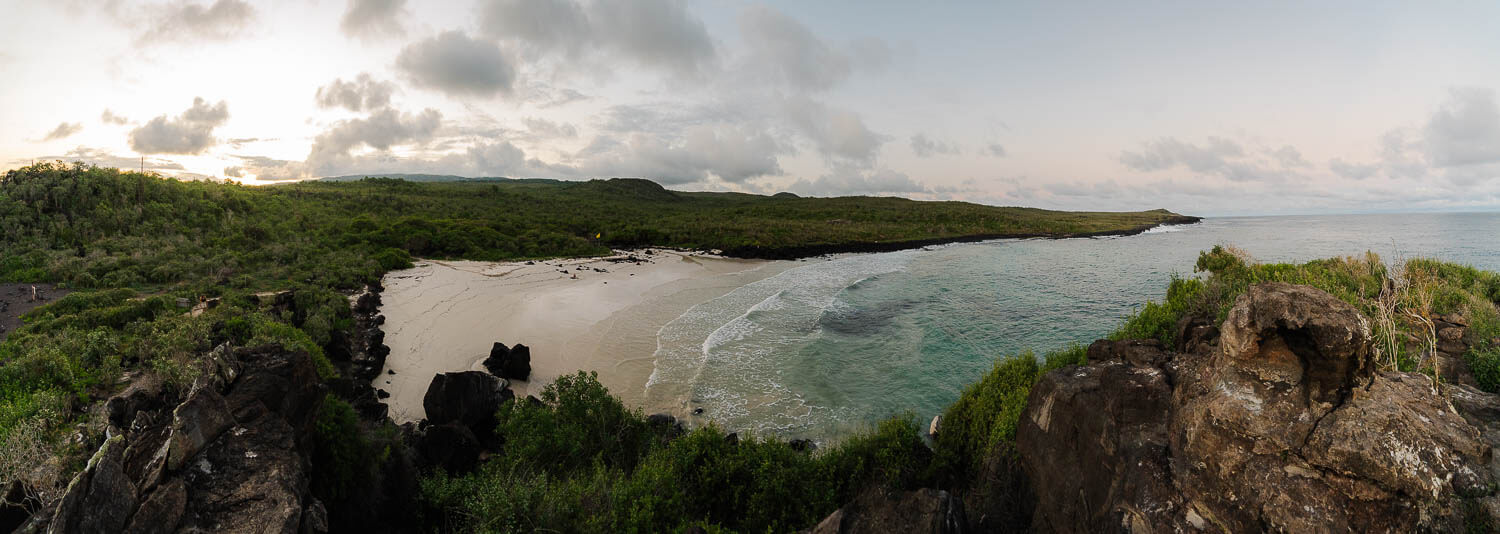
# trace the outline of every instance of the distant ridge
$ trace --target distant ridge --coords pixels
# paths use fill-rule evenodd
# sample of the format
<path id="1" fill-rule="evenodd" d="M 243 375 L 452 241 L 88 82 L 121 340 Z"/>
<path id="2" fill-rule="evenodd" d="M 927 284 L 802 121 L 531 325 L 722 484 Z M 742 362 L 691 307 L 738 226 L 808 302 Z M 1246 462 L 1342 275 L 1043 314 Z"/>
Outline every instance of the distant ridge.
<path id="1" fill-rule="evenodd" d="M 454 175 L 417 174 L 399 173 L 380 173 L 378 174 L 364 174 L 324 177 L 318 178 L 319 181 L 338 182 L 348 182 L 357 181 L 367 178 L 382 178 L 399 179 L 414 182 L 434 183 L 439 182 L 496 182 L 519 183 L 560 183 L 561 180 L 537 178 L 523 178 L 519 179 L 503 177 L 477 177 L 473 178 Z"/>

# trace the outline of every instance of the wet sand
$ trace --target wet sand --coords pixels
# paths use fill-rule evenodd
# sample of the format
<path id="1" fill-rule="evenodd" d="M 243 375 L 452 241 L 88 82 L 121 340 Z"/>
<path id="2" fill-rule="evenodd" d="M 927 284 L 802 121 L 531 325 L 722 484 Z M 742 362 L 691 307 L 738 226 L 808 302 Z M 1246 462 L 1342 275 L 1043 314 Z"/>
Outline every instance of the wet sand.
<path id="1" fill-rule="evenodd" d="M 391 417 L 399 423 L 423 418 L 422 398 L 435 373 L 480 369 L 494 341 L 531 347 L 533 373 L 529 381 L 511 383 L 518 397 L 536 393 L 558 376 L 580 370 L 597 371 L 600 381 L 627 404 L 652 411 L 676 411 L 680 403 L 645 406 L 645 384 L 653 370 L 657 334 L 663 326 L 691 308 L 741 286 L 776 274 L 796 263 L 733 259 L 673 251 L 631 252 L 641 263 L 586 259 L 537 261 L 533 264 L 456 261 L 420 261 L 414 268 L 386 274 L 383 304 L 385 342 L 391 349 L 385 368 L 372 384 L 390 393 Z"/>

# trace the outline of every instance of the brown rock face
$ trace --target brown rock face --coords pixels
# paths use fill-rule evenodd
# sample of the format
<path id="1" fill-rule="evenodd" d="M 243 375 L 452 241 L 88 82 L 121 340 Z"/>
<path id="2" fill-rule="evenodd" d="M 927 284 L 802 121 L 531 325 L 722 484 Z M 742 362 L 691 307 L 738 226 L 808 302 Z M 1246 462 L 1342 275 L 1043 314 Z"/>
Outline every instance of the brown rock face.
<path id="1" fill-rule="evenodd" d="M 1372 355 L 1369 324 L 1355 308 L 1315 288 L 1272 283 L 1254 286 L 1239 298 L 1222 326 L 1217 346 L 1207 339 L 1193 339 L 1197 353 L 1170 353 L 1135 342 L 1100 342 L 1089 348 L 1090 365 L 1051 372 L 1034 385 L 1018 430 L 1017 444 L 1038 497 L 1035 519 L 1038 530 L 1060 532 L 1109 531 L 1150 532 L 1191 531 L 1379 532 L 1462 531 L 1460 497 L 1483 494 L 1493 481 L 1490 446 L 1426 375 L 1377 371 Z M 1482 396 L 1470 404 L 1486 405 Z"/>
<path id="2" fill-rule="evenodd" d="M 849 504 L 831 514 L 810 530 L 808 534 L 902 533 L 961 534 L 966 531 L 966 522 L 961 502 L 946 492 L 928 488 L 924 488 L 895 495 L 886 495 L 879 491 L 866 491 Z"/>

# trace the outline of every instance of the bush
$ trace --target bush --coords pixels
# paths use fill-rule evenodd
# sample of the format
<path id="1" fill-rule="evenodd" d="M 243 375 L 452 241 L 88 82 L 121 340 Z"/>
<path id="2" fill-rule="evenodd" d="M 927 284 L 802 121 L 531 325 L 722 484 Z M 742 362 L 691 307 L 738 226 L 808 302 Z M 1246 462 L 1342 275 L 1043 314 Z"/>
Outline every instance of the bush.
<path id="1" fill-rule="evenodd" d="M 369 442 L 362 433 L 357 414 L 349 404 L 330 393 L 322 400 L 315 418 L 312 443 L 312 482 L 314 494 L 340 501 L 357 486 L 365 484 L 372 478 L 375 463 Z"/>

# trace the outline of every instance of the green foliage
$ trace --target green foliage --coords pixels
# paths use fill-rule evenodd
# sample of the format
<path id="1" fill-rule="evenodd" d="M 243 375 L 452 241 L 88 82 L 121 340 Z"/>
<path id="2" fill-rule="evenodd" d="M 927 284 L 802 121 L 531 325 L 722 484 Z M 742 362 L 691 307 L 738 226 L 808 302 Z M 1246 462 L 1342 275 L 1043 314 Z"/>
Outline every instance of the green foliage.
<path id="1" fill-rule="evenodd" d="M 649 181 L 625 179 L 586 182 L 518 181 L 419 184 L 386 178 L 347 182 L 307 182 L 265 187 L 175 180 L 78 164 L 42 163 L 10 171 L 0 178 L 0 252 L 0 281 L 63 281 L 75 287 L 152 287 L 175 284 L 258 289 L 283 288 L 286 281 L 347 290 L 376 279 L 382 272 L 408 266 L 412 257 L 490 260 L 606 254 L 611 247 L 664 246 L 719 249 L 764 254 L 809 245 L 909 241 L 982 235 L 1053 235 L 1141 228 L 1172 218 L 1169 212 L 1084 213 L 863 197 L 824 199 L 668 191 Z"/>
<path id="2" fill-rule="evenodd" d="M 944 411 L 939 432 L 934 442 L 939 469 L 948 472 L 978 472 L 986 458 L 995 451 L 1007 451 L 1014 441 L 1016 429 L 1032 385 L 1042 373 L 1035 356 L 1028 351 L 1014 356 L 999 359 L 991 371 L 978 381 L 966 387 L 958 399 Z"/>
<path id="3" fill-rule="evenodd" d="M 500 433 L 507 437 L 506 447 L 475 474 L 457 478 L 440 473 L 423 481 L 423 499 L 446 515 L 446 523 L 461 531 L 516 532 L 543 529 L 573 532 L 672 532 L 697 524 L 745 532 L 788 531 L 809 526 L 853 497 L 858 489 L 872 483 L 907 489 L 919 483 L 929 457 L 917 424 L 908 418 L 895 418 L 816 455 L 798 451 L 782 440 L 747 438 L 731 442 L 716 426 L 703 427 L 677 439 L 669 439 L 670 429 L 652 428 L 638 412 L 626 410 L 590 373 L 565 376 L 546 388 L 542 407 L 519 401 L 501 409 Z"/>
<path id="4" fill-rule="evenodd" d="M 1491 347 L 1480 349 L 1472 349 L 1465 353 L 1465 359 L 1473 376 L 1483 390 L 1491 392 L 1500 391 L 1500 347 Z"/>
<path id="5" fill-rule="evenodd" d="M 362 432 L 357 415 L 350 404 L 329 393 L 321 402 L 315 419 L 312 440 L 312 483 L 315 494 L 333 499 L 342 499 L 358 485 L 366 484 L 373 476 L 373 471 L 376 461 L 370 444 Z"/>
<path id="6" fill-rule="evenodd" d="M 1205 286 L 1200 280 L 1180 278 L 1174 275 L 1168 289 L 1165 301 L 1159 304 L 1151 300 L 1127 318 L 1123 325 L 1110 335 L 1110 339 L 1158 339 L 1164 346 L 1171 347 L 1176 345 L 1176 328 L 1177 322 L 1199 304 Z"/>

